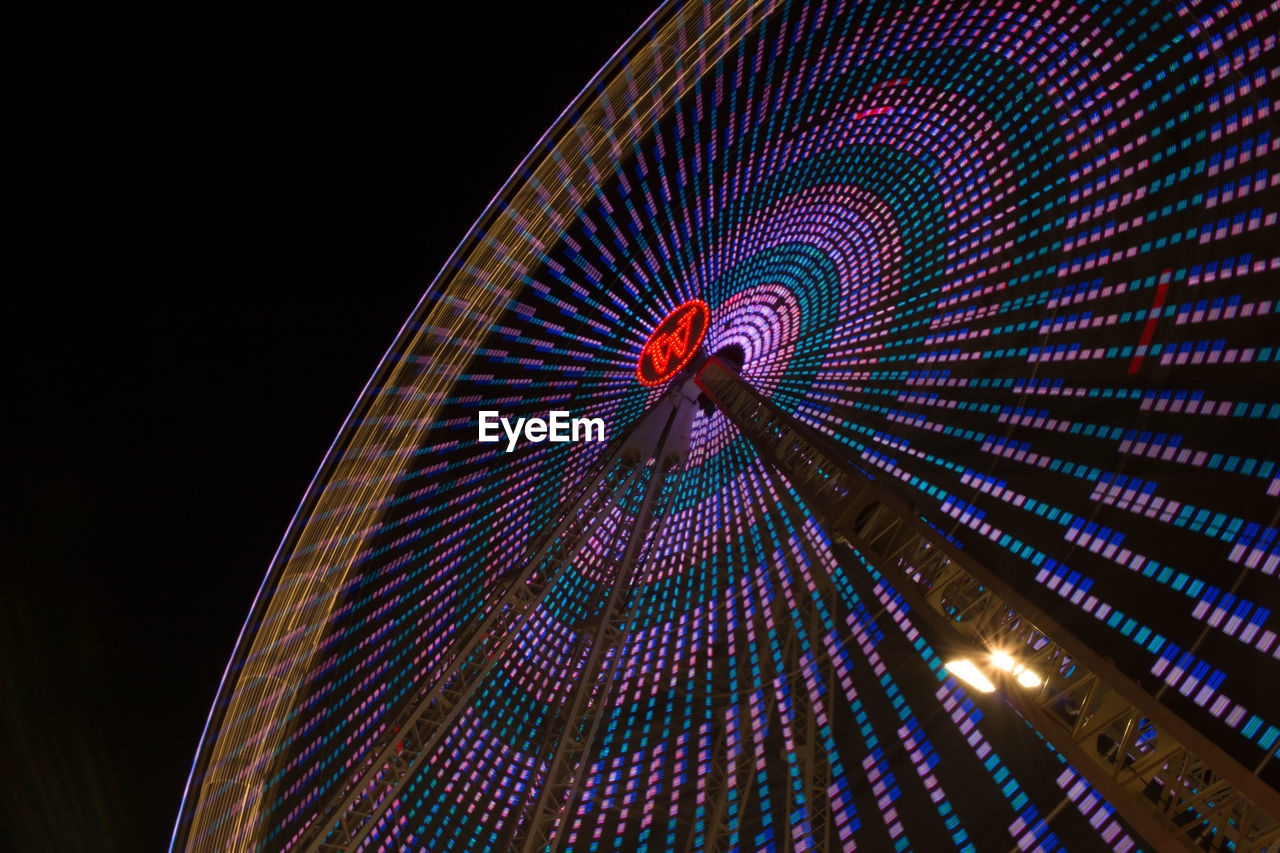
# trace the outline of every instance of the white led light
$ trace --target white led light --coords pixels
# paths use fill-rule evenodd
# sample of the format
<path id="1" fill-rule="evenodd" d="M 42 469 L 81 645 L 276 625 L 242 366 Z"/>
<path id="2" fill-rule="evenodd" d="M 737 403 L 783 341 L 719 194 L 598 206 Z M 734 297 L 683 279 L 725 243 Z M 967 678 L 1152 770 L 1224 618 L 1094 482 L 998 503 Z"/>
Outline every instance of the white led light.
<path id="1" fill-rule="evenodd" d="M 1024 668 L 1018 673 L 1016 677 L 1019 684 L 1024 687 L 1029 688 L 1035 687 L 1040 685 L 1041 681 L 1040 677 L 1030 670 Z"/>
<path id="2" fill-rule="evenodd" d="M 978 668 L 973 662 L 967 659 L 958 659 L 946 663 L 945 668 L 958 678 L 981 692 L 994 692 L 995 686 Z"/>

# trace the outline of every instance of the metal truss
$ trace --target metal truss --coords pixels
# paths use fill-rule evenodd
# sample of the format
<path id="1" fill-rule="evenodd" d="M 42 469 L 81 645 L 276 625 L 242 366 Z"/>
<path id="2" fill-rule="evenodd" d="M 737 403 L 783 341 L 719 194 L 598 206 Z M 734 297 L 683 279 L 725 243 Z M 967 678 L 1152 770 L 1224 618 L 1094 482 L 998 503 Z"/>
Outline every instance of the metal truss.
<path id="1" fill-rule="evenodd" d="M 774 674 L 775 705 L 791 755 L 795 761 L 795 779 L 787 786 L 784 810 L 789 831 L 783 842 L 783 853 L 808 850 L 830 851 L 831 815 L 829 793 L 832 777 L 829 756 L 820 739 L 816 702 L 810 699 L 812 692 L 806 682 L 804 667 L 800 657 L 799 628 L 789 614 L 775 615 L 775 625 L 789 626 L 783 646 L 784 671 Z M 816 611 L 811 600 L 801 618 L 809 625 Z M 782 609 L 775 596 L 774 611 Z"/>
<path id="2" fill-rule="evenodd" d="M 548 594 L 561 570 L 572 561 L 594 520 L 605 516 L 632 491 L 633 485 L 650 471 L 642 513 L 652 519 L 652 498 L 668 471 L 682 462 L 687 451 L 693 392 L 674 391 L 650 409 L 570 504 L 557 513 L 548 533 L 534 541 L 528 560 L 519 569 L 497 579 L 478 625 L 458 637 L 426 682 L 426 690 L 408 704 L 362 762 L 363 772 L 331 797 L 294 846 L 309 853 L 333 853 L 359 850 L 459 717 Z M 597 728 L 599 704 L 605 700 L 615 669 L 609 668 L 604 686 L 587 672 L 576 690 L 551 773 L 568 761 L 576 769 Z M 615 614 L 599 623 L 588 664 L 608 657 L 607 650 L 618 641 L 628 571 L 620 572 L 609 596 L 606 613 Z M 647 538 L 633 531 L 627 553 L 634 559 Z M 573 738 L 573 730 L 581 731 L 585 722 L 589 735 L 584 742 Z M 545 785 L 535 816 L 541 814 L 548 789 L 555 784 Z"/>
<path id="3" fill-rule="evenodd" d="M 730 792 L 740 786 L 741 762 L 729 755 L 727 714 L 722 714 L 717 723 L 717 735 L 710 754 L 710 764 L 707 775 L 706 800 L 708 807 L 707 825 L 702 850 L 706 853 L 724 853 L 730 849 L 732 827 L 728 811 Z M 683 853 L 693 853 L 697 848 L 698 834 L 696 823 L 687 834 Z M 750 786 L 754 779 L 753 775 L 747 774 L 746 786 Z M 749 795 L 749 787 L 743 794 Z"/>
<path id="4" fill-rule="evenodd" d="M 773 674 L 768 702 L 771 723 L 780 727 L 780 736 L 787 745 L 788 770 L 794 777 L 787 786 L 782 812 L 787 829 L 780 849 L 785 853 L 807 850 L 830 850 L 831 813 L 828 799 L 832 776 L 826 748 L 819 741 L 819 729 L 815 704 L 807 699 L 810 695 L 799 656 L 799 639 L 793 623 L 784 619 L 774 624 L 794 627 L 786 633 L 782 648 L 784 668 Z M 740 747 L 730 754 L 727 714 L 722 713 L 716 722 L 717 734 L 710 753 L 705 793 L 706 826 L 702 831 L 695 821 L 685 839 L 684 853 L 701 849 L 705 853 L 726 853 L 734 847 L 733 834 L 737 825 L 728 808 L 734 791 L 739 793 L 739 816 L 753 791 L 755 776 Z M 763 621 L 757 627 L 764 630 Z"/>
<path id="5" fill-rule="evenodd" d="M 702 369 L 696 382 L 770 464 L 778 469 L 832 539 L 851 546 L 867 559 L 944 645 L 1009 656 L 1042 680 L 1030 689 L 999 669 L 991 670 L 1004 698 L 1096 788 L 1155 850 L 1186 849 L 1259 853 L 1280 848 L 1280 795 L 1089 647 L 1045 615 L 917 515 L 910 505 L 847 461 L 846 454 L 761 396 L 722 362 L 713 358 Z"/>
<path id="6" fill-rule="evenodd" d="M 560 735 L 535 801 L 527 819 L 519 828 L 511 849 L 531 853 L 544 850 L 557 851 L 564 840 L 567 824 L 583 788 L 590 763 L 589 756 L 609 704 L 609 700 L 630 631 L 635 608 L 631 607 L 631 579 L 636 567 L 643 564 L 648 549 L 655 542 L 675 490 L 675 483 L 687 457 L 690 424 L 694 410 L 694 395 L 675 392 L 674 407 L 654 447 L 653 465 L 643 497 L 631 516 L 632 522 L 606 603 L 597 616 L 574 628 L 591 637 L 590 651 L 583 670 L 563 714 Z"/>
<path id="7" fill-rule="evenodd" d="M 799 583 L 771 598 L 775 628 L 782 631 L 782 670 L 773 674 L 769 703 L 783 732 L 795 778 L 789 783 L 783 812 L 788 832 L 782 843 L 784 853 L 806 850 L 832 851 L 834 820 L 830 798 L 833 775 L 828 750 L 821 740 L 821 721 L 813 681 L 821 677 L 825 684 L 824 697 L 834 697 L 836 667 L 821 639 L 824 633 L 817 606 L 820 599 L 830 606 L 837 601 L 834 584 L 817 558 L 810 563 L 815 589 L 811 593 Z M 727 715 L 722 714 L 711 753 L 706 786 L 706 829 L 702 834 L 695 825 L 686 838 L 685 853 L 700 849 L 705 853 L 726 853 L 734 847 L 733 834 L 737 826 L 728 806 L 735 790 L 739 799 L 737 814 L 741 814 L 753 790 L 756 776 L 738 748 L 733 755 L 729 753 Z M 802 630 L 809 638 L 814 661 L 807 668 L 800 655 Z M 791 600 L 799 619 L 786 610 L 784 596 Z M 784 489 L 779 489 L 782 500 L 797 509 Z M 763 637 L 766 631 L 763 621 L 756 622 Z M 780 574 L 774 580 L 782 585 Z"/>

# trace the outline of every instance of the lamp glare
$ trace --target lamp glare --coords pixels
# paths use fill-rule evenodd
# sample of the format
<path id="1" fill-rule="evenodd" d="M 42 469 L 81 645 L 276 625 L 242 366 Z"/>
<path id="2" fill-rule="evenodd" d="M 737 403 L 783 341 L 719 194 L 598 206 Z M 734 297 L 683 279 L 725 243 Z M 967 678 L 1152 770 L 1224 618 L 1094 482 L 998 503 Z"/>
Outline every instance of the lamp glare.
<path id="1" fill-rule="evenodd" d="M 973 662 L 966 658 L 947 662 L 944 667 L 962 681 L 981 692 L 987 693 L 994 692 L 995 686 L 981 671 Z"/>

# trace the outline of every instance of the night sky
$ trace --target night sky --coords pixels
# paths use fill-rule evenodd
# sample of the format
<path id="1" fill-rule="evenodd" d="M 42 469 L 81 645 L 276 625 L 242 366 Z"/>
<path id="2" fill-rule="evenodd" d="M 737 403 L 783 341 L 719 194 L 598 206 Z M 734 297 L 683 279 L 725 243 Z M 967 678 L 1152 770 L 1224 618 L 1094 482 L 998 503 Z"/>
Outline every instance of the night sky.
<path id="1" fill-rule="evenodd" d="M 6 446 L 7 503 L 0 621 L 1 779 L 0 848 L 11 850 L 157 850 L 166 846 L 205 718 L 253 596 L 306 487 L 361 388 L 429 282 L 515 166 L 599 67 L 645 18 L 650 4 L 558 3 L 454 10 L 446 20 L 429 8 L 228 19 L 174 9 L 85 17 L 77 9 L 12 23 L 6 136 L 18 146 L 3 165 L 8 278 L 5 335 L 10 355 L 9 418 L 18 428 Z"/>

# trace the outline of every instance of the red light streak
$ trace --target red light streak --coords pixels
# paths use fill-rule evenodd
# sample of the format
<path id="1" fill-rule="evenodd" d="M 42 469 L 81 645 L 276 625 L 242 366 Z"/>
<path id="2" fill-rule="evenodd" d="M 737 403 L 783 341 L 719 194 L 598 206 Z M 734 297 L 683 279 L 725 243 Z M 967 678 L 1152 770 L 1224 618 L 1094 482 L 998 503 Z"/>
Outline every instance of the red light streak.
<path id="1" fill-rule="evenodd" d="M 1154 334 L 1161 310 L 1166 300 L 1171 272 L 1166 270 L 1161 274 L 1158 284 L 1152 307 L 1148 314 L 1146 323 L 1142 332 L 1139 343 L 1128 369 L 1130 375 L 1136 374 L 1146 353 L 1149 344 Z"/>

